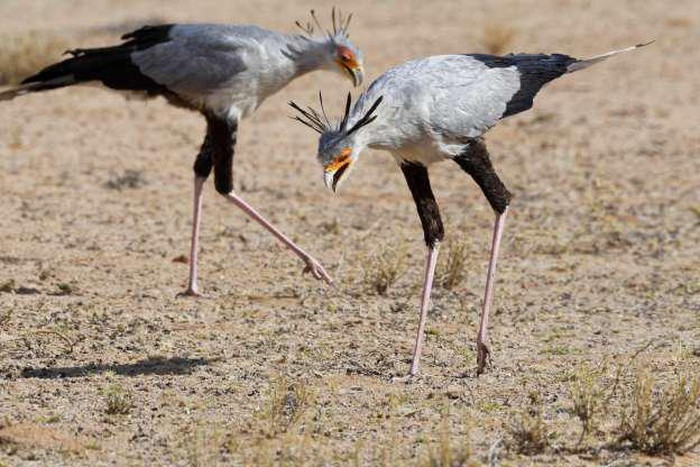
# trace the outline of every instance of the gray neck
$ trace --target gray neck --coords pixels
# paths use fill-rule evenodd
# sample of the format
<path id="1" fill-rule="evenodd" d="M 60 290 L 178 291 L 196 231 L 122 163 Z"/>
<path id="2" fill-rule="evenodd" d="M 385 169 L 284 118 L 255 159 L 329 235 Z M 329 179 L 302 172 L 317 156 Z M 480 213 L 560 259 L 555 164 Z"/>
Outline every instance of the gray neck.
<path id="1" fill-rule="evenodd" d="M 331 67 L 332 63 L 332 45 L 328 37 L 308 39 L 298 35 L 290 35 L 285 37 L 287 44 L 287 51 L 284 52 L 292 61 L 294 65 L 294 78 L 312 71 Z"/>

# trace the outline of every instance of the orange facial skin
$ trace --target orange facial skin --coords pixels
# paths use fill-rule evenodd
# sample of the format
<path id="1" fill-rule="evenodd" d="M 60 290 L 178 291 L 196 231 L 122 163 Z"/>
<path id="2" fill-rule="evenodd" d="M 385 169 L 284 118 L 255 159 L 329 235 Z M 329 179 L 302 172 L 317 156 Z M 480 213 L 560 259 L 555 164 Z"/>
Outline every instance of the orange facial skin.
<path id="1" fill-rule="evenodd" d="M 337 57 L 336 62 L 341 66 L 346 67 L 352 70 L 356 69 L 359 66 L 356 60 L 356 56 L 352 50 L 344 46 L 337 46 Z"/>
<path id="2" fill-rule="evenodd" d="M 329 164 L 324 168 L 325 172 L 335 172 L 342 167 L 350 163 L 350 158 L 352 151 L 351 147 L 347 147 L 342 149 L 339 156 L 338 156 Z"/>

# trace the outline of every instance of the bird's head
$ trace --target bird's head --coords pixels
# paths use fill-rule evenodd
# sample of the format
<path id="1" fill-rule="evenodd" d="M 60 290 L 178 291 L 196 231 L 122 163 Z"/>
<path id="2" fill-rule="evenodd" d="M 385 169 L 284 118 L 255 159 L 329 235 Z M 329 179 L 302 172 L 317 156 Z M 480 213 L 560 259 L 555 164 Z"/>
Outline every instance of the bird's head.
<path id="1" fill-rule="evenodd" d="M 345 136 L 338 132 L 334 131 L 328 131 L 319 137 L 319 143 L 317 157 L 319 162 L 323 168 L 324 184 L 335 193 L 341 184 L 349 174 L 359 154 L 358 147 L 355 143 L 353 136 Z"/>
<path id="2" fill-rule="evenodd" d="M 326 29 L 321 26 L 314 10 L 310 12 L 312 20 L 303 25 L 298 20 L 295 24 L 302 30 L 306 39 L 312 39 L 316 28 L 325 32 L 325 36 L 322 40 L 327 47 L 328 53 L 327 66 L 329 70 L 338 72 L 352 81 L 353 85 L 356 87 L 362 84 L 364 78 L 363 57 L 362 52 L 350 41 L 348 31 L 349 25 L 352 18 L 352 13 L 346 16 L 339 10 L 333 8 L 331 13 L 332 29 Z"/>
<path id="3" fill-rule="evenodd" d="M 349 124 L 351 101 L 351 95 L 348 93 L 344 116 L 337 125 L 331 124 L 324 110 L 322 97 L 319 93 L 322 114 L 310 107 L 303 109 L 293 102 L 288 103 L 302 116 L 293 117 L 298 121 L 320 133 L 317 157 L 323 168 L 324 182 L 328 188 L 336 192 L 341 183 L 346 179 L 364 146 L 358 137 L 358 131 L 376 119 L 375 111 L 383 99 L 381 95 L 373 104 L 355 123 Z"/>
<path id="4" fill-rule="evenodd" d="M 334 47 L 334 64 L 339 72 L 350 79 L 355 87 L 359 86 L 363 83 L 364 76 L 363 59 L 361 51 L 354 45 L 344 33 L 339 33 L 332 38 L 332 44 Z"/>

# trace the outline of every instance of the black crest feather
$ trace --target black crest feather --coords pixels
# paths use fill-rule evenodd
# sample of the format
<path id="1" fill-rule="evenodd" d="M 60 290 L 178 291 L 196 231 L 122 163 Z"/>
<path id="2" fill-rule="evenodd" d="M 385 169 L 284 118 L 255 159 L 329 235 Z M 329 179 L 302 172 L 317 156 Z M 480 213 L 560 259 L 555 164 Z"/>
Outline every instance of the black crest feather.
<path id="1" fill-rule="evenodd" d="M 360 120 L 353 125 L 353 127 L 346 131 L 347 135 L 351 134 L 356 131 L 372 122 L 377 118 L 376 115 L 373 115 L 374 112 L 381 103 L 383 99 L 383 96 L 380 96 L 373 104 L 371 107 Z"/>
<path id="2" fill-rule="evenodd" d="M 322 93 L 319 91 L 319 99 L 321 107 L 321 113 L 308 106 L 305 110 L 290 100 L 289 105 L 294 109 L 301 114 L 301 117 L 297 115 L 292 118 L 321 134 L 331 131 L 336 131 L 343 136 L 347 136 L 353 133 L 374 121 L 377 117 L 374 113 L 383 100 L 383 96 L 381 96 L 374 102 L 370 108 L 351 128 L 347 128 L 352 102 L 352 97 L 349 92 L 348 95 L 343 116 L 337 128 L 334 128 L 327 116 L 324 107 Z"/>
<path id="3" fill-rule="evenodd" d="M 318 18 L 314 9 L 310 10 L 310 14 L 311 20 L 307 21 L 303 23 L 297 20 L 294 24 L 302 31 L 304 37 L 311 38 L 316 30 L 323 31 L 330 37 L 333 37 L 341 34 L 348 37 L 348 30 L 353 14 L 344 15 L 341 10 L 333 6 L 331 13 L 332 31 L 322 26 Z"/>

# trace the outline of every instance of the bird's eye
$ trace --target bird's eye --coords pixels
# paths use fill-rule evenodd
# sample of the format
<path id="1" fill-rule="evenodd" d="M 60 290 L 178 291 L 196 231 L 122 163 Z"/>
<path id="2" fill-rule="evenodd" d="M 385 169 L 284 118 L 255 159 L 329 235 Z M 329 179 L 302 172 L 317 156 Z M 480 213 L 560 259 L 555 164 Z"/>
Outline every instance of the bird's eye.
<path id="1" fill-rule="evenodd" d="M 344 47 L 343 47 L 338 50 L 338 55 L 340 59 L 344 62 L 349 62 L 353 60 L 354 60 L 354 56 L 351 50 L 348 49 Z"/>

